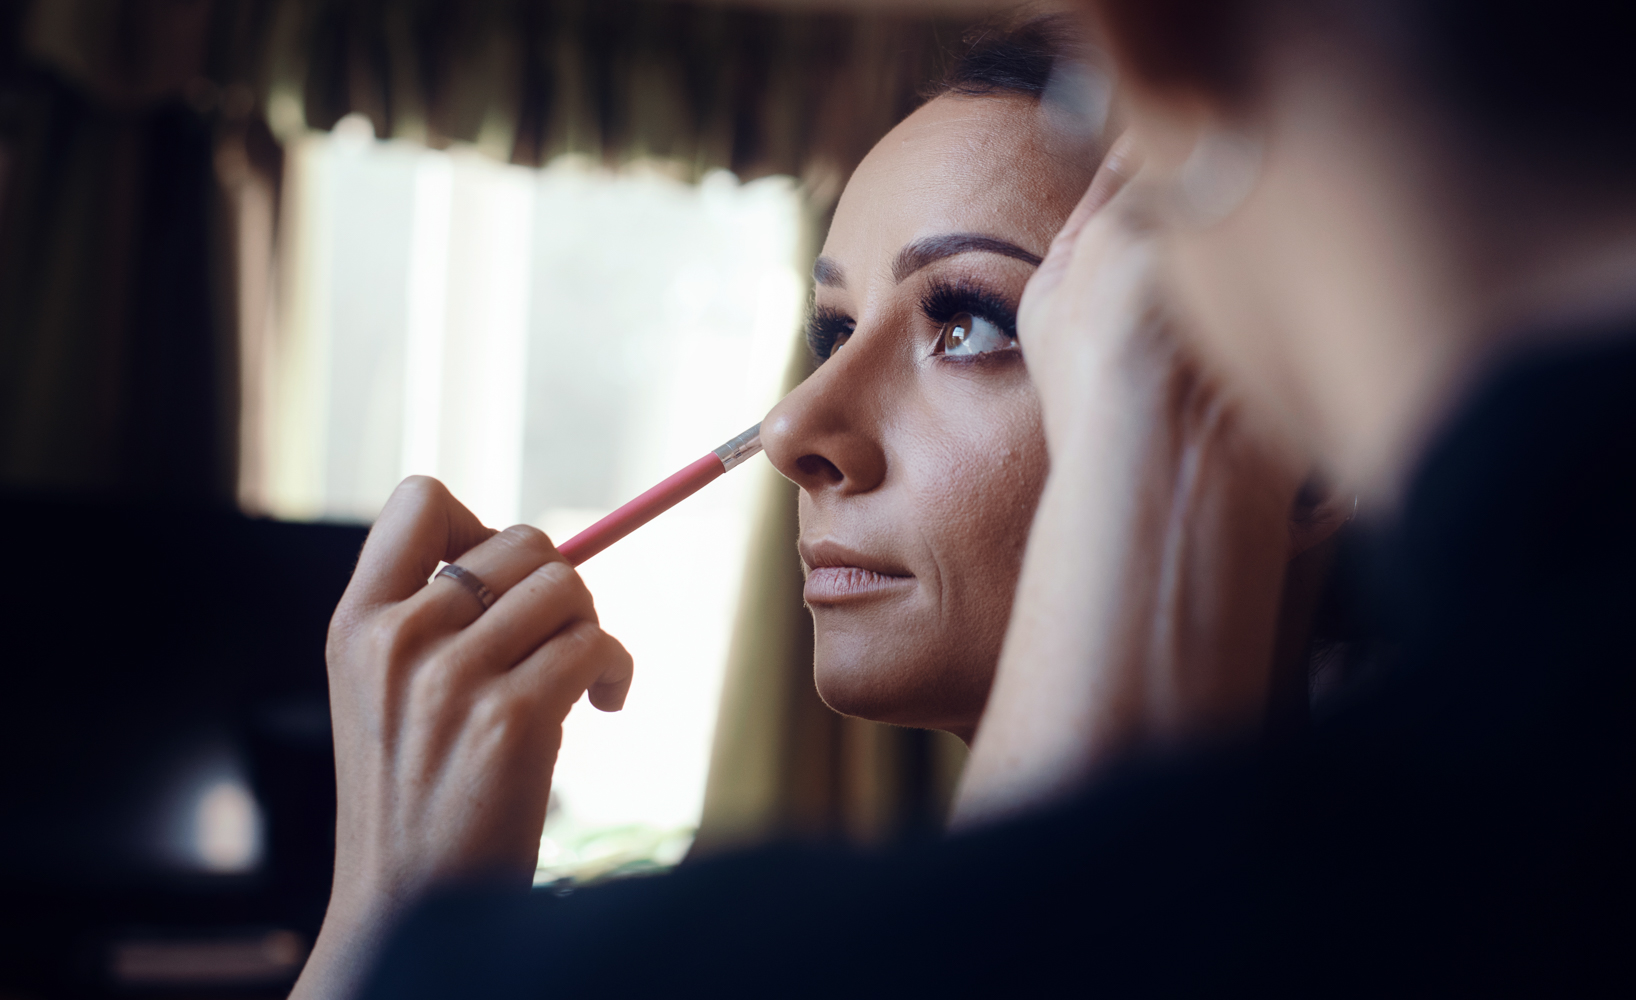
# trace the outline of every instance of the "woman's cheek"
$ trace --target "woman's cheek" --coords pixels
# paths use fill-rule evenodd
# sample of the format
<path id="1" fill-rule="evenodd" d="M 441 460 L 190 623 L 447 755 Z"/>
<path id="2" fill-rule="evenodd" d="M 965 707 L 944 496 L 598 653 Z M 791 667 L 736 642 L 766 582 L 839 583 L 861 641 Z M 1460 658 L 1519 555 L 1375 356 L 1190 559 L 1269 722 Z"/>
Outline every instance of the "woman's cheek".
<path id="1" fill-rule="evenodd" d="M 922 509 L 947 513 L 923 521 L 938 553 L 938 563 L 955 577 L 949 596 L 959 607 L 946 609 L 953 627 L 991 637 L 1003 635 L 1033 516 L 1049 468 L 1037 396 L 1026 383 L 1000 395 L 981 411 L 979 419 L 962 422 L 962 432 L 946 434 L 941 470 L 925 477 L 928 490 Z"/>
<path id="2" fill-rule="evenodd" d="M 797 515 L 797 538 L 804 537 L 812 517 L 812 506 L 810 498 L 806 492 L 797 487 L 796 491 L 797 497 L 796 511 Z"/>
<path id="3" fill-rule="evenodd" d="M 913 599 L 867 612 L 817 616 L 817 680 L 822 697 L 839 711 L 909 725 L 975 725 L 993 679 L 1032 518 L 1045 478 L 1047 462 L 1037 396 L 1024 376 L 1009 386 L 967 385 L 938 397 L 907 398 L 893 423 L 895 467 L 872 513 L 889 521 L 922 585 Z M 798 508 L 804 529 L 816 513 L 804 493 Z"/>

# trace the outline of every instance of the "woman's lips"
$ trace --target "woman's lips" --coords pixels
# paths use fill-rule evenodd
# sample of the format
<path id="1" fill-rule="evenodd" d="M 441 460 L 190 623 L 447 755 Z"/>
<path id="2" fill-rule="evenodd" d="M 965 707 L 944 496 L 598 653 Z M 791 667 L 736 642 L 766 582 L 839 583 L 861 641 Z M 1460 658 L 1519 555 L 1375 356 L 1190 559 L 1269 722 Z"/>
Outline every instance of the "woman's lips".
<path id="1" fill-rule="evenodd" d="M 803 538 L 798 546 L 802 560 L 808 569 L 803 594 L 807 603 L 829 605 L 880 598 L 914 587 L 915 578 L 898 564 L 847 545 L 834 538 L 823 537 L 814 539 Z"/>
<path id="2" fill-rule="evenodd" d="M 804 596 L 807 603 L 829 604 L 878 597 L 913 585 L 913 577 L 889 575 L 854 566 L 821 566 L 811 569 L 805 581 Z"/>

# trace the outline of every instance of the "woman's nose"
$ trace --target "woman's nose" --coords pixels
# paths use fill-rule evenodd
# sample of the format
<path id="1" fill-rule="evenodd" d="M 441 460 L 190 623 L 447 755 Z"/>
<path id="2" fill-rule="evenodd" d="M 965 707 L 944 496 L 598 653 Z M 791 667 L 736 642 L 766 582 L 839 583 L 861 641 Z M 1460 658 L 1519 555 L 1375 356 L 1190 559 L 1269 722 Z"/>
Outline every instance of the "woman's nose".
<path id="1" fill-rule="evenodd" d="M 881 484 L 886 474 L 886 459 L 880 435 L 882 420 L 868 398 L 874 394 L 844 377 L 839 357 L 825 364 L 777 404 L 763 421 L 761 435 L 765 452 L 778 471 L 815 498 L 823 494 L 852 494 L 868 492 Z"/>

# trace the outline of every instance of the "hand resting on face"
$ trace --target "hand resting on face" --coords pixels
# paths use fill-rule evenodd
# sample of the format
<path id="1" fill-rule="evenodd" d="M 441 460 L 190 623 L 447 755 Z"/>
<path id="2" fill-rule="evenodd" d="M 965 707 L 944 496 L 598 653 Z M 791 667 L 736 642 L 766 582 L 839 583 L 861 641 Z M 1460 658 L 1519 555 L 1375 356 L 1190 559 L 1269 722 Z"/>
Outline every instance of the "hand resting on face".
<path id="1" fill-rule="evenodd" d="M 1026 289 L 1018 316 L 1019 340 L 1040 399 L 1051 468 L 1035 519 L 996 679 L 957 798 L 954 827 L 996 820 L 1066 795 L 1117 757 L 1146 746 L 1190 740 L 1254 724 L 1266 703 L 1286 565 L 1301 541 L 1291 536 L 1290 511 L 1303 474 L 1297 461 L 1262 443 L 1223 390 L 1194 360 L 1164 303 L 1156 235 L 1148 221 L 1162 192 L 1127 182 L 1138 160 L 1128 138 L 1118 143 Z"/>

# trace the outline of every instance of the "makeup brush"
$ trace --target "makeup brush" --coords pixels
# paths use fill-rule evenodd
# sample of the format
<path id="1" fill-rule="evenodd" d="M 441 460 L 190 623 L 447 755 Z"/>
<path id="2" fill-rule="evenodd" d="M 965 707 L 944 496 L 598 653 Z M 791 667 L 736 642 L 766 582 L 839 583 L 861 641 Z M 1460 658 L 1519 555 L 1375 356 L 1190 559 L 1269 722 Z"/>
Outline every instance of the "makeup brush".
<path id="1" fill-rule="evenodd" d="M 558 550 L 572 566 L 579 565 L 702 488 L 716 478 L 762 451 L 758 424 L 680 470 L 559 546 Z"/>

